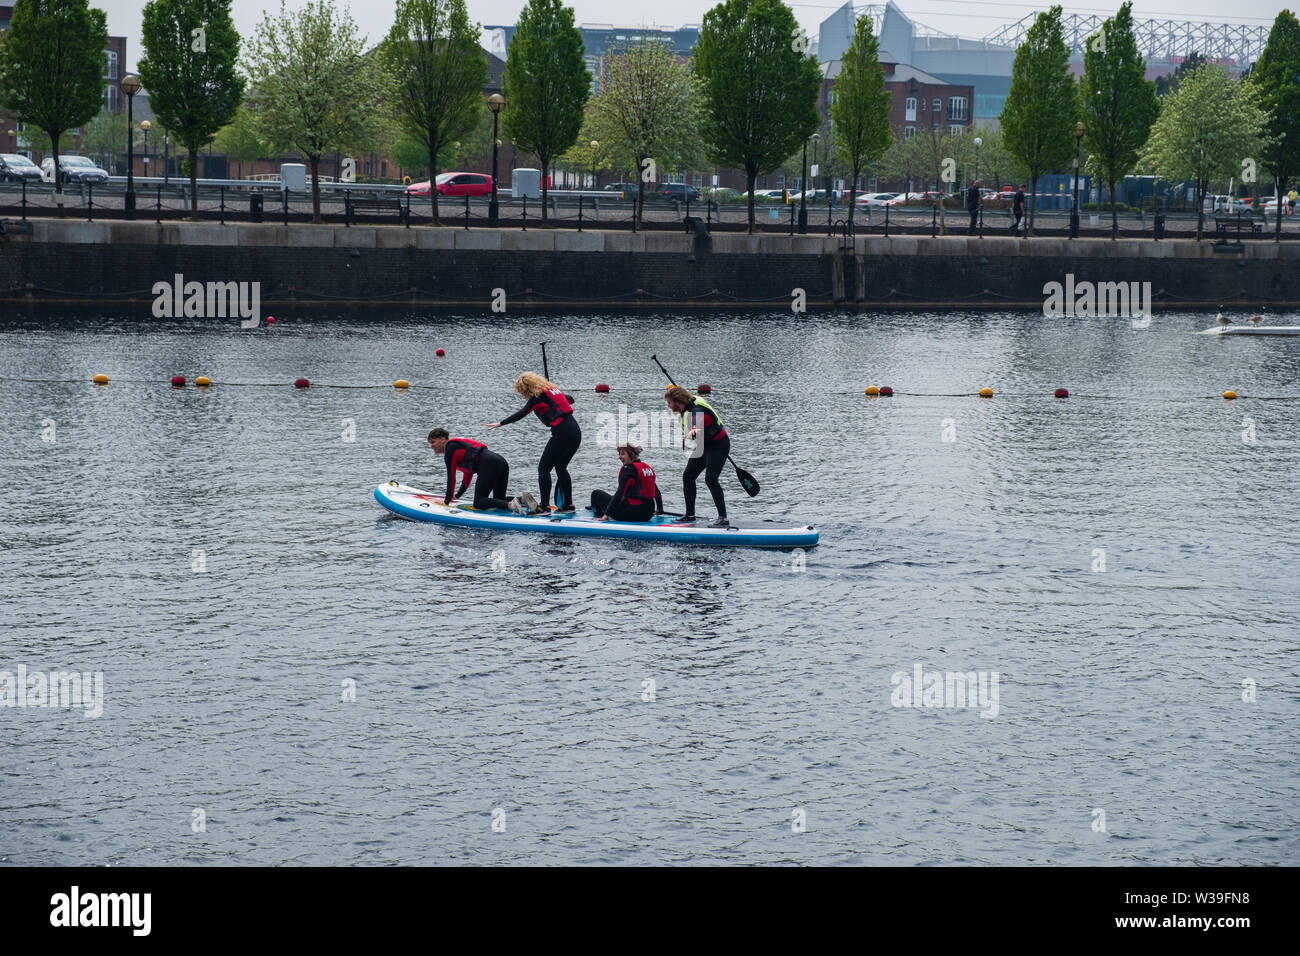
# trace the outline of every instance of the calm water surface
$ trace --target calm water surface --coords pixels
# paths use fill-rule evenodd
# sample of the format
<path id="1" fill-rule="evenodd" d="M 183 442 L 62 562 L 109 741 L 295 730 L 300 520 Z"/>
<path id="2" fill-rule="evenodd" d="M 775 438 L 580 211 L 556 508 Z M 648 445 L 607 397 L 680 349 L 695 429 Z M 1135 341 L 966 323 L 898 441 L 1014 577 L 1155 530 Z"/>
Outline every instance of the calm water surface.
<path id="1" fill-rule="evenodd" d="M 34 313 L 0 310 L 0 577 L 0 669 L 103 671 L 103 711 L 0 707 L 0 860 L 9 864 L 859 863 L 1294 864 L 1300 861 L 1299 703 L 1300 341 L 1195 337 L 1211 316 L 1162 313 L 1142 332 L 1122 322 L 1015 314 L 464 316 L 285 309 L 273 330 L 240 331 L 237 321 L 150 321 L 133 314 Z M 586 439 L 572 469 L 579 498 L 612 485 L 618 462 L 597 440 L 599 412 L 660 410 L 663 379 L 648 357 L 656 352 L 682 382 L 712 382 L 739 462 L 763 482 L 755 500 L 724 474 L 731 515 L 816 522 L 823 542 L 806 553 L 686 548 L 448 530 L 395 519 L 374 505 L 372 487 L 389 477 L 437 488 L 442 472 L 422 440 L 434 424 L 487 441 L 512 462 L 512 490 L 534 489 L 544 429 L 532 418 L 490 434 L 482 426 L 517 408 L 510 381 L 536 365 L 545 338 L 553 377 L 576 396 Z M 892 707 L 893 674 L 924 670 L 998 672 L 999 709 Z M 682 451 L 650 447 L 670 508 L 680 508 Z M 176 373 L 218 381 L 208 392 L 166 386 Z M 895 398 L 865 399 L 868 384 L 893 386 Z"/>

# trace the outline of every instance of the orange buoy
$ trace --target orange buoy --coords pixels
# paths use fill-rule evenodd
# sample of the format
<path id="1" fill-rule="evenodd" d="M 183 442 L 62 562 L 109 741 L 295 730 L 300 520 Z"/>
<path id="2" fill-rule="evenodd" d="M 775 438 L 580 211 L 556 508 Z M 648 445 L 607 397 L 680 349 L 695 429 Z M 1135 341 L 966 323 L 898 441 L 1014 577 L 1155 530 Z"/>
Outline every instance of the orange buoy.
<path id="1" fill-rule="evenodd" d="M 1069 398 L 1069 393 L 1066 388 L 1057 388 L 1054 393 L 1054 397 L 1060 399 Z"/>
<path id="2" fill-rule="evenodd" d="M 207 387 L 212 384 L 210 378 L 206 376 L 197 376 L 194 383 L 196 387 Z"/>
<path id="3" fill-rule="evenodd" d="M 96 373 L 92 379 L 93 383 L 97 385 L 103 385 L 108 384 L 109 380 L 108 376 L 103 373 Z"/>
<path id="4" fill-rule="evenodd" d="M 184 387 L 186 383 L 186 378 L 181 375 L 175 375 L 170 380 L 171 385 L 174 387 Z"/>
<path id="5" fill-rule="evenodd" d="M 1224 392 L 1222 397 L 1226 400 L 1233 400 L 1238 397 L 1236 392 L 1232 390 L 1228 390 Z"/>
<path id="6" fill-rule="evenodd" d="M 979 390 L 979 397 L 984 398 L 990 398 L 993 396 L 993 392 L 992 388 L 988 387 L 984 387 Z"/>
<path id="7" fill-rule="evenodd" d="M 608 393 L 610 390 L 610 386 L 605 383 L 600 383 L 595 386 L 595 392 L 600 393 Z"/>
<path id="8" fill-rule="evenodd" d="M 864 391 L 864 394 L 868 396 L 875 396 L 879 395 L 880 391 L 879 387 L 872 385 L 874 386 L 867 386 Z"/>
<path id="9" fill-rule="evenodd" d="M 393 383 L 393 387 L 397 389 L 405 389 L 409 388 L 409 381 L 404 379 L 398 379 Z"/>
<path id="10" fill-rule="evenodd" d="M 298 377 L 293 384 L 295 388 L 302 389 L 308 388 L 310 384 L 309 380 L 304 377 Z"/>

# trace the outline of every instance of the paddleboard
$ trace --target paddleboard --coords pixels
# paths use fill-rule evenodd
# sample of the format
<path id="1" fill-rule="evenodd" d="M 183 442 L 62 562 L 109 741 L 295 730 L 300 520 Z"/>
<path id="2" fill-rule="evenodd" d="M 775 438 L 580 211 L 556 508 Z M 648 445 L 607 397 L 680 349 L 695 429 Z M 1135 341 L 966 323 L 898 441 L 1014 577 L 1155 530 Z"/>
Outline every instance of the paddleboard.
<path id="1" fill-rule="evenodd" d="M 446 506 L 441 496 L 393 481 L 375 487 L 374 498 L 383 508 L 409 519 L 459 527 L 585 537 L 617 538 L 670 543 L 779 548 L 809 547 L 818 544 L 819 532 L 811 525 L 792 526 L 770 521 L 734 521 L 728 528 L 709 528 L 709 518 L 689 523 L 671 516 L 658 516 L 646 522 L 597 521 L 590 509 L 581 509 L 576 514 L 526 516 L 498 510 L 475 510 L 470 503 Z"/>
<path id="2" fill-rule="evenodd" d="M 1256 326 L 1235 325 L 1224 327 L 1215 327 L 1204 330 L 1199 334 L 1216 335 L 1249 335 L 1272 336 L 1300 336 L 1300 326 Z"/>

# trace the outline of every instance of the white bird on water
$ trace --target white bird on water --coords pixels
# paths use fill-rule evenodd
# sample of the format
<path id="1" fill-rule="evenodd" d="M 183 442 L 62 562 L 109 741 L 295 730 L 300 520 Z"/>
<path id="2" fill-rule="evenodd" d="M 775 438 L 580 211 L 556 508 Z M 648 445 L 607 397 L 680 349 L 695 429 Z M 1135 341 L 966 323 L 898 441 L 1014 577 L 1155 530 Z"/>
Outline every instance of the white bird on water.
<path id="1" fill-rule="evenodd" d="M 1233 324 L 1231 320 L 1223 315 L 1221 311 L 1220 311 L 1217 316 L 1216 322 L 1225 329 L 1229 326 Z"/>

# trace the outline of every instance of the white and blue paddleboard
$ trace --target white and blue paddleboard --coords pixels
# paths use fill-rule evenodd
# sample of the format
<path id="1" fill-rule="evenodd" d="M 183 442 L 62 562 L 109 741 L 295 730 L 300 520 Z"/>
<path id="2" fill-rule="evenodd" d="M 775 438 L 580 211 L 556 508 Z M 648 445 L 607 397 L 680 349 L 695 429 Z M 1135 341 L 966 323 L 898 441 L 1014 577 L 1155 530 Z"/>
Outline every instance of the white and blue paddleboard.
<path id="1" fill-rule="evenodd" d="M 448 508 L 441 497 L 419 489 L 391 481 L 375 488 L 374 497 L 379 504 L 391 512 L 410 519 L 460 527 L 557 535 L 581 536 L 709 545 L 782 548 L 807 547 L 818 544 L 819 532 L 811 525 L 790 526 L 768 521 L 735 521 L 728 527 L 709 527 L 707 521 L 685 522 L 670 516 L 659 516 L 645 522 L 597 521 L 589 508 L 570 514 L 526 516 L 498 510 L 478 510 L 458 502 Z"/>

